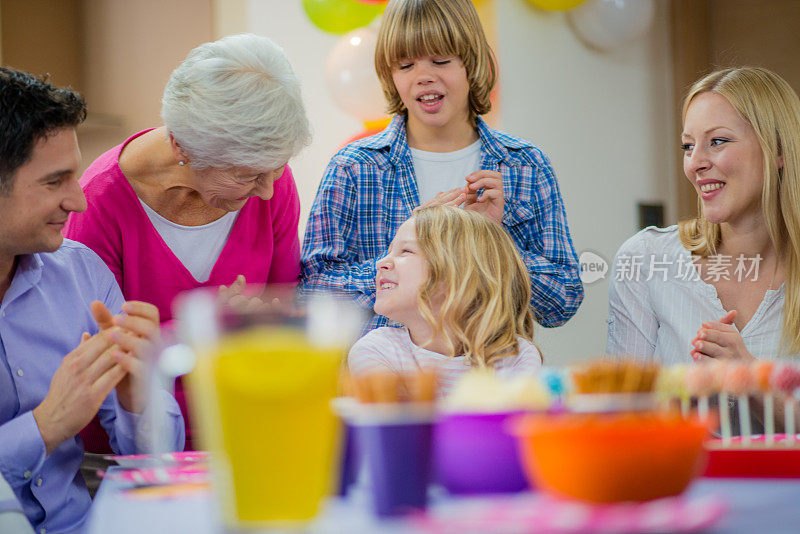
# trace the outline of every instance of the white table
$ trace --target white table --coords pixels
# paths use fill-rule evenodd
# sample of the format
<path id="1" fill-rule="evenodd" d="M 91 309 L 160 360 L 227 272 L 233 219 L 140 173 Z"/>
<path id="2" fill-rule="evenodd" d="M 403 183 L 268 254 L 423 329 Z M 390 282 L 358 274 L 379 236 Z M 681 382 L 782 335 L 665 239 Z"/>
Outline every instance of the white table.
<path id="1" fill-rule="evenodd" d="M 127 485 L 107 478 L 101 486 L 90 513 L 87 534 L 176 534 L 181 533 L 204 534 L 221 534 L 223 531 L 213 494 L 209 491 L 167 500 L 132 500 L 123 493 Z M 720 496 L 729 504 L 729 511 L 709 532 L 718 534 L 789 533 L 800 533 L 800 479 L 697 479 L 689 489 L 687 495 L 691 498 L 712 495 Z M 355 488 L 346 498 L 330 499 L 317 520 L 302 531 L 317 534 L 340 533 L 356 534 L 378 532 L 385 534 L 416 532 L 405 520 L 380 521 L 372 517 L 365 493 Z M 456 515 L 459 510 L 465 510 L 492 497 L 453 498 L 442 494 L 433 499 L 432 507 L 433 511 Z M 493 498 L 518 499 L 533 498 L 532 494 L 522 495 Z"/>

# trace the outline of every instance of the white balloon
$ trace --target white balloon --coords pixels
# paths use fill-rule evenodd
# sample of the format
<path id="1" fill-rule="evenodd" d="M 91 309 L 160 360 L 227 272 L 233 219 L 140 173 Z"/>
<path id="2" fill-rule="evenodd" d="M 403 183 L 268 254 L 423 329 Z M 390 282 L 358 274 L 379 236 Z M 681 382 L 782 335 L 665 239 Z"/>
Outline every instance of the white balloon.
<path id="1" fill-rule="evenodd" d="M 374 67 L 374 54 L 377 38 L 377 29 L 366 27 L 352 31 L 341 38 L 334 47 L 328 59 L 326 69 L 326 82 L 331 95 L 338 106 L 345 112 L 363 121 L 374 121 L 383 119 L 386 115 L 387 103 Z"/>
<path id="2" fill-rule="evenodd" d="M 655 0 L 588 0 L 566 13 L 570 23 L 577 36 L 588 45 L 603 51 L 615 48 L 633 41 L 645 33 L 650 26 L 654 17 L 655 7 Z"/>

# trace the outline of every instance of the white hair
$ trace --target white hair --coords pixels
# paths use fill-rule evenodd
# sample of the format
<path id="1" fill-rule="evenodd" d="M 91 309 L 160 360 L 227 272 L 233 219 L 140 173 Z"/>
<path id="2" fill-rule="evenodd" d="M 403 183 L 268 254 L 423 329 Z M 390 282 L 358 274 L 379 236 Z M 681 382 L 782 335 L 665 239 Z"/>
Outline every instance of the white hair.
<path id="1" fill-rule="evenodd" d="M 191 51 L 186 58 L 172 73 L 164 91 L 161 114 L 166 126 L 187 155 L 190 164 L 197 169 L 210 168 L 248 167 L 270 170 L 280 167 L 310 142 L 309 126 L 300 92 L 300 84 L 281 48 L 268 38 L 250 34 L 240 34 L 225 37 L 217 41 L 202 44 Z"/>

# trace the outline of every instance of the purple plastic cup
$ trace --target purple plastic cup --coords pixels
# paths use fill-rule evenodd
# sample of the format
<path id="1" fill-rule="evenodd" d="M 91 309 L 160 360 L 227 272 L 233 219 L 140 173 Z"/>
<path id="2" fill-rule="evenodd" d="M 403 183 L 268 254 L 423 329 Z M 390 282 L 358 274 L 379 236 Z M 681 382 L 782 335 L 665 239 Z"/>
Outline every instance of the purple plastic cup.
<path id="1" fill-rule="evenodd" d="M 523 412 L 502 412 L 500 413 L 455 413 L 442 416 L 436 425 L 434 436 L 434 466 L 437 479 L 450 493 L 457 494 L 486 493 L 504 493 L 524 491 L 530 488 L 522 467 L 516 437 L 510 434 L 508 429 L 511 420 Z"/>
<path id="2" fill-rule="evenodd" d="M 427 504 L 427 490 L 431 473 L 431 460 L 432 422 L 391 422 L 357 425 L 357 431 L 360 451 L 366 455 L 366 463 L 372 487 L 374 509 L 377 516 L 386 517 L 401 515 L 424 509 Z"/>
<path id="3" fill-rule="evenodd" d="M 345 423 L 343 427 L 343 443 L 341 451 L 341 467 L 338 484 L 337 495 L 342 496 L 346 495 L 350 486 L 356 482 L 358 473 L 358 458 L 357 441 L 354 435 L 354 428 L 349 424 Z"/>

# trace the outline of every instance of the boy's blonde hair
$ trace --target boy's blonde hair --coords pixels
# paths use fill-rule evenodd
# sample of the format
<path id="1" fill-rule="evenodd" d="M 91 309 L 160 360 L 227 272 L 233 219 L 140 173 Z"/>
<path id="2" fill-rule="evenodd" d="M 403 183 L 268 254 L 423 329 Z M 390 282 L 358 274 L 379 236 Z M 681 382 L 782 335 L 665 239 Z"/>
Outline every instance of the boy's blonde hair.
<path id="1" fill-rule="evenodd" d="M 419 291 L 418 302 L 420 313 L 434 329 L 434 336 L 444 334 L 451 345 L 452 354 L 464 354 L 471 366 L 482 367 L 491 366 L 498 358 L 519 354 L 518 337 L 533 341 L 534 318 L 530 303 L 531 289 L 528 271 L 511 238 L 501 225 L 476 212 L 448 206 L 435 206 L 417 210 L 413 216 L 418 243 L 429 264 L 429 278 Z M 434 313 L 431 300 L 443 293 L 445 298 L 441 308 Z"/>
<path id="2" fill-rule="evenodd" d="M 405 108 L 393 82 L 392 71 L 401 60 L 429 56 L 459 56 L 464 64 L 469 85 L 469 99 L 470 119 L 487 113 L 491 110 L 490 94 L 496 82 L 496 66 L 493 53 L 487 41 L 472 0 L 390 0 L 381 21 L 375 53 L 375 68 L 382 85 L 384 94 L 389 103 L 388 110 L 389 114 L 405 113 Z"/>
<path id="3" fill-rule="evenodd" d="M 786 275 L 781 350 L 800 353 L 800 263 L 800 99 L 788 83 L 775 73 L 763 68 L 741 67 L 718 70 L 697 81 L 688 92 L 683 104 L 683 118 L 694 98 L 703 93 L 713 92 L 723 96 L 754 129 L 763 154 L 764 181 L 762 192 L 762 210 L 771 240 L 778 254 L 786 263 Z M 698 200 L 699 217 L 679 223 L 679 234 L 683 246 L 692 253 L 704 257 L 715 254 L 721 242 L 720 225 L 706 220 L 702 213 L 702 203 Z"/>

